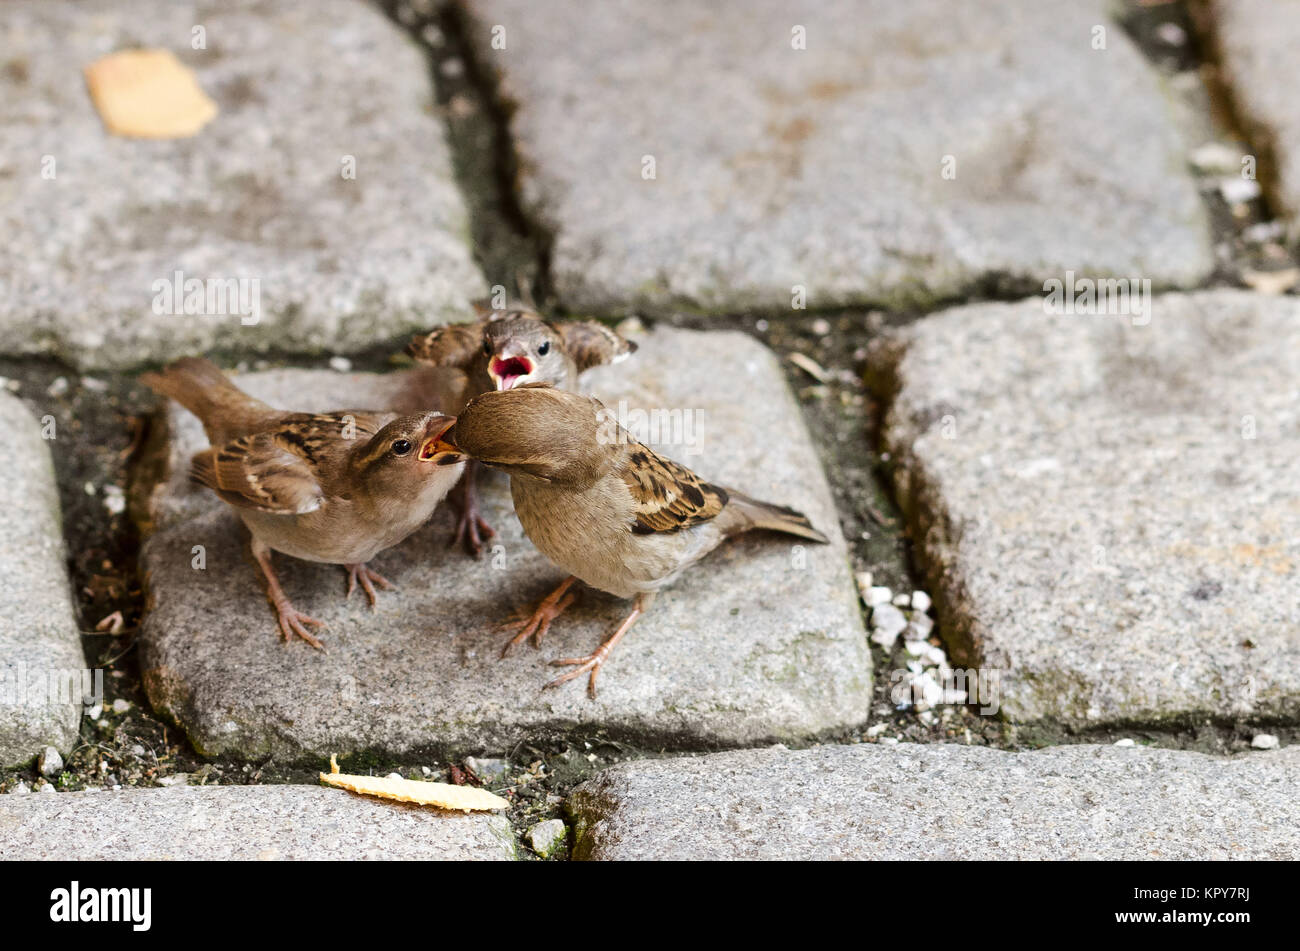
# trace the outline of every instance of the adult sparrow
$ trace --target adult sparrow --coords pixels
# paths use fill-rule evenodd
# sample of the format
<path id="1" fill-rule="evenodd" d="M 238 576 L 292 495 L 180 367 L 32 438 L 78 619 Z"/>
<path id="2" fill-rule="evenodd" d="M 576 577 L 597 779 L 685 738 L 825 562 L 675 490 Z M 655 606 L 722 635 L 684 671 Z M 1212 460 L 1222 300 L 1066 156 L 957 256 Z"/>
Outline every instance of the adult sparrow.
<path id="1" fill-rule="evenodd" d="M 576 390 L 579 376 L 591 367 L 622 361 L 637 349 L 637 345 L 595 321 L 550 322 L 528 309 L 480 310 L 477 322 L 444 326 L 413 338 L 406 350 L 418 362 L 431 366 L 459 369 L 464 375 L 461 403 L 448 408 L 457 413 L 471 398 L 492 390 L 505 390 L 530 383 L 547 383 L 563 389 Z M 452 544 L 463 542 L 467 550 L 477 558 L 484 540 L 495 533 L 479 514 L 476 489 L 477 465 L 472 461 L 456 494 L 461 515 Z"/>
<path id="2" fill-rule="evenodd" d="M 284 640 L 296 635 L 318 649 L 323 645 L 305 626 L 323 626 L 321 621 L 297 611 L 284 593 L 271 563 L 272 550 L 305 560 L 341 565 L 347 569 L 349 598 L 359 582 L 373 607 L 376 599 L 375 585 L 390 589 L 392 583 L 364 564 L 380 551 L 398 543 L 422 525 L 461 475 L 464 458 L 438 439 L 455 419 L 434 413 L 410 415 L 356 410 L 315 414 L 282 412 L 244 393 L 207 359 L 185 358 L 140 379 L 158 393 L 172 398 L 200 418 L 212 446 L 192 458 L 190 478 L 209 487 L 234 509 L 250 531 L 252 552 L 265 576 L 269 600 L 275 610 Z"/>
<path id="3" fill-rule="evenodd" d="M 527 385 L 474 398 L 439 442 L 510 474 L 514 507 L 524 531 L 540 551 L 570 575 L 517 628 L 517 634 L 503 647 L 502 656 L 530 635 L 537 647 L 552 622 L 574 599 L 570 588 L 576 579 L 620 597 L 637 599 L 630 615 L 590 656 L 552 661 L 552 665 L 576 668 L 545 685 L 552 688 L 589 671 L 588 693 L 594 699 L 598 672 L 616 644 L 648 609 L 657 592 L 731 536 L 755 529 L 774 530 L 819 543 L 829 541 L 798 511 L 755 500 L 735 490 L 708 483 L 686 467 L 665 458 L 632 438 L 597 399 L 543 385 Z"/>

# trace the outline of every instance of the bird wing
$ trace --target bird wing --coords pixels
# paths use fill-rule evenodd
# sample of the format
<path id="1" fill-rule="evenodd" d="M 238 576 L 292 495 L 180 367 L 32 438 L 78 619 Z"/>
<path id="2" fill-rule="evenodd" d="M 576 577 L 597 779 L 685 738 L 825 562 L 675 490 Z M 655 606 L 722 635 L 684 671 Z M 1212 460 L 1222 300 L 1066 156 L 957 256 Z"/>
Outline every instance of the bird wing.
<path id="1" fill-rule="evenodd" d="M 315 415 L 295 414 L 273 429 L 243 436 L 195 455 L 191 464 L 191 478 L 208 487 L 229 504 L 275 514 L 302 514 L 316 510 L 323 504 L 327 493 L 322 485 L 335 467 L 342 464 L 351 440 L 368 440 L 392 414 L 377 414 L 361 411 Z"/>
<path id="2" fill-rule="evenodd" d="M 426 334 L 414 336 L 406 349 L 417 362 L 435 366 L 468 369 L 481 354 L 484 323 L 480 321 L 472 324 L 454 324 L 438 328 Z"/>
<path id="3" fill-rule="evenodd" d="M 573 360 L 579 373 L 596 366 L 620 361 L 637 350 L 637 344 L 596 321 L 573 321 L 552 325 L 564 341 L 565 350 Z"/>
<path id="4" fill-rule="evenodd" d="M 639 443 L 631 443 L 620 473 L 633 499 L 635 516 L 632 526 L 633 534 L 671 533 L 711 520 L 722 511 L 728 500 L 728 493 L 721 487 L 705 482 L 688 468 L 663 457 Z"/>

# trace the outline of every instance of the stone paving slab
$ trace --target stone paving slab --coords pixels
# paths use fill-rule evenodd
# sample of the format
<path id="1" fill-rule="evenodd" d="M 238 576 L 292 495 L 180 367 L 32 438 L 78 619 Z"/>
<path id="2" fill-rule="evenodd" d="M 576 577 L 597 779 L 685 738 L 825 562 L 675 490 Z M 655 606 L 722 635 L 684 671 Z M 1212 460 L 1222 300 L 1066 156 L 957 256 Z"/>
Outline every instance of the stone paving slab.
<path id="1" fill-rule="evenodd" d="M 1196 753 L 1136 747 L 1068 746 L 1023 753 L 945 744 L 862 745 L 793 750 L 747 750 L 699 757 L 633 762 L 611 767 L 577 789 L 567 802 L 577 834 L 574 858 L 602 860 L 764 859 L 769 860 L 1008 860 L 1098 859 L 1148 860 L 1295 859 L 1300 856 L 1300 833 L 1294 821 L 1300 777 L 1300 747 L 1223 759 Z"/>
<path id="2" fill-rule="evenodd" d="M 7 353 L 49 352 L 86 366 L 133 365 L 205 349 L 347 352 L 439 321 L 462 319 L 485 285 L 468 248 L 466 212 L 453 178 L 443 127 L 434 114 L 430 72 L 422 52 L 371 4 L 338 0 L 303 5 L 283 0 L 240 0 L 219 4 L 147 0 L 129 5 L 41 0 L 6 3 L 0 31 L 0 216 L 7 239 L 0 248 L 0 338 Z M 109 52 L 138 46 L 172 50 L 219 107 L 219 115 L 194 138 L 152 142 L 107 134 L 87 92 L 81 68 Z M 155 312 L 155 300 L 179 270 L 185 279 L 246 281 L 243 297 L 220 316 Z M 346 156 L 354 158 L 355 178 L 343 178 Z M 190 48 L 200 26 L 206 49 Z"/>
<path id="3" fill-rule="evenodd" d="M 643 337 L 634 359 L 590 376 L 592 388 L 612 408 L 676 408 L 698 414 L 692 444 L 656 442 L 663 450 L 721 483 L 803 510 L 834 542 L 801 548 L 775 535 L 746 537 L 712 554 L 699 571 L 664 592 L 603 669 L 598 700 L 589 701 L 582 683 L 543 693 L 540 686 L 557 673 L 547 660 L 590 653 L 629 611 L 629 604 L 590 590 L 555 626 L 540 652 L 525 646 L 505 661 L 497 658 L 505 637 L 494 630 L 505 616 L 538 600 L 563 577 L 522 536 L 503 477 L 491 472 L 483 487 L 488 520 L 498 529 L 500 548 L 477 561 L 448 546 L 453 514 L 444 507 L 427 528 L 375 560 L 375 567 L 401 587 L 371 612 L 359 597 L 345 603 L 343 570 L 276 557 L 286 591 L 301 609 L 325 621 L 327 654 L 280 641 L 235 517 L 200 488 L 174 484 L 152 495 L 159 529 L 143 548 L 149 603 L 141 637 L 142 671 L 152 704 L 177 719 L 203 754 L 305 758 L 370 749 L 396 755 L 428 748 L 501 754 L 525 738 L 547 738 L 571 731 L 601 732 L 650 744 L 739 745 L 818 733 L 866 721 L 871 697 L 871 659 L 833 503 L 799 410 L 770 351 L 744 334 L 661 330 Z M 317 371 L 279 371 L 239 377 L 240 385 L 275 404 L 317 409 L 366 401 L 383 380 Z M 194 421 L 174 410 L 172 455 L 182 460 L 205 444 Z M 196 544 L 206 551 L 206 570 L 191 568 Z M 396 374 L 388 382 L 397 390 L 407 384 Z"/>
<path id="4" fill-rule="evenodd" d="M 1300 85 L 1300 62 L 1295 55 L 1300 43 L 1300 4 L 1293 0 L 1212 0 L 1209 9 L 1223 74 L 1251 142 L 1259 148 L 1256 171 L 1260 179 L 1276 187 L 1272 196 L 1292 218 L 1300 211 L 1300 123 L 1294 105 Z"/>
<path id="5" fill-rule="evenodd" d="M 500 815 L 455 813 L 408 804 L 378 801 L 346 792 L 309 786 L 271 785 L 263 786 L 178 787 L 0 797 L 0 860 L 126 861 L 131 860 L 515 860 L 515 839 L 507 820 Z"/>
<path id="6" fill-rule="evenodd" d="M 1116 316 L 1046 316 L 1042 300 L 962 307 L 925 319 L 873 350 L 873 385 L 890 405 L 883 440 L 894 456 L 896 490 L 919 545 L 942 629 L 956 663 L 991 668 L 1000 676 L 1000 711 L 1014 721 L 1054 721 L 1069 724 L 1202 722 L 1206 717 L 1300 718 L 1300 479 L 1300 300 L 1232 291 L 1155 297 L 1147 326 Z"/>
<path id="7" fill-rule="evenodd" d="M 6 448 L 5 478 L 0 481 L 0 534 L 5 581 L 0 587 L 0 767 L 29 763 L 47 744 L 67 753 L 77 739 L 81 710 L 84 661 L 67 578 L 59 499 L 49 450 L 42 436 L 42 425 L 17 398 L 0 391 L 0 444 Z"/>
<path id="8" fill-rule="evenodd" d="M 481 61 L 498 74 L 521 164 L 519 188 L 526 210 L 554 237 L 549 268 L 564 303 L 579 309 L 788 310 L 794 284 L 805 287 L 810 308 L 864 303 L 916 308 L 997 285 L 1032 287 L 1065 270 L 1150 277 L 1158 287 L 1202 282 L 1212 267 L 1207 225 L 1161 83 L 1101 0 L 1019 0 L 994 4 L 920 0 L 834 0 L 793 9 L 778 0 L 728 0 L 703 7 L 693 1 L 535 4 L 529 0 L 464 0 Z M 1104 29 L 1105 49 L 1093 49 L 1094 26 Z M 792 49 L 797 26 L 806 34 L 806 49 Z M 647 157 L 654 159 L 654 179 L 644 178 Z"/>

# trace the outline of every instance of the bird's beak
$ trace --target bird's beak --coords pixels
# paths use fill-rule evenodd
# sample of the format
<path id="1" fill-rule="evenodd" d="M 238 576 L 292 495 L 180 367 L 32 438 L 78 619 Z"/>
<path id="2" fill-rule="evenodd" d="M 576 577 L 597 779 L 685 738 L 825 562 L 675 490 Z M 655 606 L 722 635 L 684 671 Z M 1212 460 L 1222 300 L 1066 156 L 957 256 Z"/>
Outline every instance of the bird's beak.
<path id="1" fill-rule="evenodd" d="M 437 464 L 450 464 L 458 460 L 463 454 L 449 437 L 456 423 L 455 417 L 435 417 L 429 424 L 429 434 L 420 449 L 419 456 L 420 461 L 437 460 Z"/>
<path id="2" fill-rule="evenodd" d="M 521 355 L 511 356 L 500 355 L 493 358 L 489 365 L 489 374 L 493 380 L 497 390 L 508 390 L 527 378 L 535 369 L 533 362 L 526 356 Z"/>

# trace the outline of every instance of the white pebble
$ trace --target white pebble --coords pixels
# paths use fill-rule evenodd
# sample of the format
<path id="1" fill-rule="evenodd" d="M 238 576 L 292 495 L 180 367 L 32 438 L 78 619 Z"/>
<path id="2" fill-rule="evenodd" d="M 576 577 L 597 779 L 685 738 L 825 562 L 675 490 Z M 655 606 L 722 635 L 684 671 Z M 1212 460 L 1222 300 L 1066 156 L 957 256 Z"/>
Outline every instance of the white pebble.
<path id="1" fill-rule="evenodd" d="M 402 780 L 403 778 L 400 773 L 396 772 L 388 773 L 385 778 L 391 780 Z"/>
<path id="2" fill-rule="evenodd" d="M 917 590 L 911 594 L 911 607 L 915 610 L 924 613 L 930 609 L 932 602 L 930 597 L 925 591 Z"/>
<path id="3" fill-rule="evenodd" d="M 812 322 L 811 327 L 812 332 L 817 335 L 822 336 L 828 335 L 831 331 L 831 325 L 825 318 L 818 318 Z"/>
<path id="4" fill-rule="evenodd" d="M 1228 174 L 1240 170 L 1240 163 L 1242 155 L 1240 150 L 1219 142 L 1208 142 L 1191 151 L 1189 158 L 1192 165 L 1202 173 Z"/>
<path id="5" fill-rule="evenodd" d="M 42 776 L 49 777 L 57 776 L 63 769 L 64 763 L 62 756 L 53 746 L 46 746 L 39 755 L 37 764 L 38 770 Z"/>
<path id="6" fill-rule="evenodd" d="M 1136 745 L 1134 740 L 1130 738 L 1124 738 L 1116 741 L 1113 745 L 1117 747 L 1133 747 Z"/>
<path id="7" fill-rule="evenodd" d="M 44 783 L 38 790 L 39 793 L 46 793 L 53 794 L 57 792 L 55 788 L 52 784 Z"/>
<path id="8" fill-rule="evenodd" d="M 1252 748 L 1263 750 L 1270 750 L 1279 748 L 1280 744 L 1279 738 L 1275 735 L 1271 734 L 1258 734 L 1253 737 L 1251 744 Z"/>
<path id="9" fill-rule="evenodd" d="M 875 607 L 872 613 L 871 623 L 874 631 L 880 633 L 882 637 L 888 638 L 892 641 L 907 628 L 907 621 L 902 612 L 891 604 L 885 603 Z"/>
<path id="10" fill-rule="evenodd" d="M 1167 21 L 1158 25 L 1155 30 L 1155 35 L 1161 42 L 1174 47 L 1181 47 L 1187 42 L 1187 35 L 1184 29 L 1176 23 Z"/>
<path id="11" fill-rule="evenodd" d="M 870 640 L 888 651 L 892 650 L 899 634 L 886 631 L 876 630 L 871 634 Z"/>
<path id="12" fill-rule="evenodd" d="M 865 735 L 870 738 L 875 738 L 885 731 L 890 726 L 886 723 L 880 723 L 868 728 Z"/>
<path id="13" fill-rule="evenodd" d="M 330 358 L 328 362 L 330 367 L 337 372 L 345 373 L 350 372 L 352 368 L 352 364 L 350 360 L 341 356 L 335 356 Z"/>
<path id="14" fill-rule="evenodd" d="M 902 608 L 906 608 L 910 606 L 910 595 L 901 592 L 893 597 L 892 602 L 896 606 Z"/>
<path id="15" fill-rule="evenodd" d="M 54 379 L 47 390 L 48 395 L 55 397 L 61 396 L 69 390 L 69 381 L 64 377 L 61 376 Z"/>
<path id="16" fill-rule="evenodd" d="M 21 796 L 29 795 L 31 791 L 30 787 L 24 782 L 19 782 L 10 792 L 9 794 Z"/>
<path id="17" fill-rule="evenodd" d="M 927 639 L 933 631 L 934 623 L 930 617 L 922 613 L 914 613 L 911 619 L 909 635 L 914 639 L 923 640 Z"/>
<path id="18" fill-rule="evenodd" d="M 114 515 L 121 514 L 126 509 L 126 500 L 124 491 L 120 486 L 109 484 L 104 487 L 104 505 L 109 514 Z"/>
<path id="19" fill-rule="evenodd" d="M 1257 181 L 1236 176 L 1229 176 L 1219 180 L 1219 190 L 1224 200 L 1233 205 L 1248 202 L 1258 198 L 1261 192 L 1260 187 Z"/>
<path id="20" fill-rule="evenodd" d="M 118 698 L 114 700 L 111 708 L 114 713 L 119 714 L 124 714 L 128 712 L 132 706 L 130 702 L 122 698 Z"/>
<path id="21" fill-rule="evenodd" d="M 874 586 L 869 589 L 867 596 L 867 606 L 874 608 L 879 605 L 888 604 L 892 599 L 892 592 L 890 588 L 882 586 Z"/>

